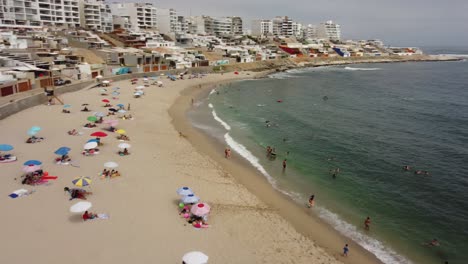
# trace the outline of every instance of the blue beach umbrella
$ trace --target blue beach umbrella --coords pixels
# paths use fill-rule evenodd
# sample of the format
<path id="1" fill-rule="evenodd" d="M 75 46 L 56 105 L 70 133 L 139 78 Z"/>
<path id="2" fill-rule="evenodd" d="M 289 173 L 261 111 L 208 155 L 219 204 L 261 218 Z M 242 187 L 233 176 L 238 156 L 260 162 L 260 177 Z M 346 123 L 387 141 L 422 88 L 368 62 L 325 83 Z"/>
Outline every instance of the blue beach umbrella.
<path id="1" fill-rule="evenodd" d="M 96 112 L 93 114 L 97 117 L 102 117 L 106 116 L 106 114 L 102 112 Z"/>
<path id="2" fill-rule="evenodd" d="M 28 166 L 35 165 L 37 165 L 38 166 L 42 164 L 42 162 L 37 160 L 29 160 L 27 161 L 22 165 Z"/>
<path id="3" fill-rule="evenodd" d="M 87 141 L 87 143 L 92 142 L 99 142 L 99 140 L 95 139 L 91 139 Z"/>
<path id="4" fill-rule="evenodd" d="M 58 149 L 54 152 L 55 154 L 63 156 L 63 155 L 67 155 L 71 149 L 67 147 L 62 147 Z"/>
<path id="5" fill-rule="evenodd" d="M 178 192 L 176 193 L 183 196 L 193 194 L 193 191 L 188 187 L 183 187 L 179 188 L 176 192 Z"/>
<path id="6" fill-rule="evenodd" d="M 121 93 L 118 92 L 113 92 L 112 95 L 117 96 Z"/>
<path id="7" fill-rule="evenodd" d="M 120 89 L 120 87 L 113 87 L 115 88 L 111 89 L 115 91 Z"/>
<path id="8" fill-rule="evenodd" d="M 65 108 L 70 108 L 72 106 L 70 104 L 66 104 L 62 107 Z"/>
<path id="9" fill-rule="evenodd" d="M 0 144 L 0 151 L 10 151 L 14 149 L 13 146 L 6 144 Z"/>
<path id="10" fill-rule="evenodd" d="M 34 126 L 30 128 L 30 131 L 37 131 L 37 132 L 41 130 L 42 128 L 38 126 Z"/>
<path id="11" fill-rule="evenodd" d="M 30 136 L 35 136 L 38 132 L 39 131 L 33 130 L 28 130 L 27 134 Z"/>
<path id="12" fill-rule="evenodd" d="M 122 104 L 117 104 L 116 106 L 120 107 L 124 107 L 124 105 Z"/>
<path id="13" fill-rule="evenodd" d="M 187 204 L 196 203 L 201 199 L 193 194 L 188 194 L 190 195 L 182 196 L 184 197 L 180 200 L 185 204 Z"/>

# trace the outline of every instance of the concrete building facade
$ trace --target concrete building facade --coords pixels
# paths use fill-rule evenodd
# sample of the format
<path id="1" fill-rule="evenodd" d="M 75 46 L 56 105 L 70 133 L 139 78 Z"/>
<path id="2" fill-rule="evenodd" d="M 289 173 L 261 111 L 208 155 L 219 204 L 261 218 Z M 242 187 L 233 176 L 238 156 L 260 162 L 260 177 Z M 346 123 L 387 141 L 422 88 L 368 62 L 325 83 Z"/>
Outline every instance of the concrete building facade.
<path id="1" fill-rule="evenodd" d="M 340 41 L 341 39 L 341 30 L 340 25 L 336 24 L 332 21 L 331 20 L 324 23 L 321 23 L 317 28 L 317 34 L 318 38 L 328 39 L 332 41 Z"/>
<path id="2" fill-rule="evenodd" d="M 0 0 L 0 24 L 7 25 L 30 26 L 44 26 L 75 27 L 80 27 L 80 21 L 79 4 L 78 0 Z"/>
<path id="3" fill-rule="evenodd" d="M 111 32 L 113 29 L 113 19 L 110 7 L 106 4 L 104 0 L 80 0 L 80 16 L 81 26 L 85 28 L 93 30 L 97 30 L 105 32 Z"/>
<path id="4" fill-rule="evenodd" d="M 180 25 L 178 25 L 178 19 L 176 10 L 172 9 L 164 9 L 158 8 L 157 11 L 157 16 L 158 28 L 159 32 L 163 34 L 174 33 L 178 31 L 180 31 Z"/>
<path id="5" fill-rule="evenodd" d="M 260 20 L 253 20 L 251 26 L 251 34 L 254 36 L 263 36 L 272 35 L 273 33 L 273 22 L 270 20 L 258 19 Z"/>
<path id="6" fill-rule="evenodd" d="M 112 14 L 120 17 L 127 18 L 131 25 L 133 30 L 138 31 L 141 29 L 154 29 L 158 27 L 157 18 L 157 8 L 150 3 L 114 3 L 110 5 Z"/>

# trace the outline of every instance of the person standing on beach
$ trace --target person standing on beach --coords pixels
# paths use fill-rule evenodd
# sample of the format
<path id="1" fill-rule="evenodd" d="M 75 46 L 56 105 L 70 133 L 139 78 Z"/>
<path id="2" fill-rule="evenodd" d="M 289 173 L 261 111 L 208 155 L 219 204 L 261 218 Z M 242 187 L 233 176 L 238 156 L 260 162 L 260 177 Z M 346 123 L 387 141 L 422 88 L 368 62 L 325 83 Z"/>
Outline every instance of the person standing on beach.
<path id="1" fill-rule="evenodd" d="M 365 221 L 364 224 L 365 226 L 365 230 L 369 231 L 370 229 L 370 225 L 371 221 L 369 216 L 368 216 Z"/>
<path id="2" fill-rule="evenodd" d="M 315 195 L 311 195 L 309 199 L 309 205 L 308 206 L 309 208 L 314 207 L 315 202 L 314 198 L 315 200 Z"/>
<path id="3" fill-rule="evenodd" d="M 343 256 L 347 257 L 349 252 L 349 248 L 348 244 L 345 244 L 344 248 L 343 249 Z"/>
<path id="4" fill-rule="evenodd" d="M 227 160 L 228 156 L 228 148 L 225 148 L 224 154 L 225 152 L 225 157 Z"/>
<path id="5" fill-rule="evenodd" d="M 130 102 L 127 107 L 127 111 L 130 111 Z"/>
<path id="6" fill-rule="evenodd" d="M 283 168 L 283 171 L 285 171 L 287 164 L 287 159 L 284 159 L 282 164 Z"/>

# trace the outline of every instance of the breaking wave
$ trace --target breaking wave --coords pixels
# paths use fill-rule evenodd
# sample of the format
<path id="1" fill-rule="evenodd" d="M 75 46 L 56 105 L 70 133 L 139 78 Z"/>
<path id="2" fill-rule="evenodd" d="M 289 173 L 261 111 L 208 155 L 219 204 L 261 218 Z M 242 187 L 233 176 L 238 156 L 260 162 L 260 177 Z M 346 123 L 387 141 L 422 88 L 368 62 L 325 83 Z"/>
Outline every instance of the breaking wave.
<path id="1" fill-rule="evenodd" d="M 346 67 L 343 69 L 347 70 L 356 71 L 372 71 L 381 70 L 381 68 L 364 68 L 350 67 Z"/>

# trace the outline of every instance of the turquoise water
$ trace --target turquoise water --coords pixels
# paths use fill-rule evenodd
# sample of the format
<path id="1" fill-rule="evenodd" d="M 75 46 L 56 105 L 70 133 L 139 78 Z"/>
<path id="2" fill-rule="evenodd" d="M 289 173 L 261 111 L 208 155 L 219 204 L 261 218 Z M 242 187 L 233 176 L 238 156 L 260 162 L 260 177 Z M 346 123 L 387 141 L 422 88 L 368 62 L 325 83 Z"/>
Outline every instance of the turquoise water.
<path id="1" fill-rule="evenodd" d="M 273 185 L 300 203 L 305 203 L 309 194 L 315 194 L 317 207 L 313 210 L 338 230 L 370 250 L 386 263 L 454 263 L 468 263 L 465 253 L 468 247 L 468 62 L 372 64 L 304 69 L 275 74 L 266 79 L 245 81 L 218 88 L 190 115 L 195 125 L 230 145 L 236 155 L 243 155 L 268 178 Z M 278 154 L 275 160 L 267 159 L 265 150 L 267 146 L 275 147 Z M 441 245 L 432 249 L 421 244 L 437 237 Z M 366 216 L 371 216 L 372 223 L 370 232 L 363 230 L 363 222 Z M 414 170 L 428 171 L 431 175 L 415 175 Z M 335 180 L 329 170 L 341 169 Z M 287 169 L 283 173 L 281 165 L 283 159 L 287 159 Z M 405 164 L 414 168 L 411 172 L 402 171 Z M 213 109 L 219 121 L 213 120 Z"/>

